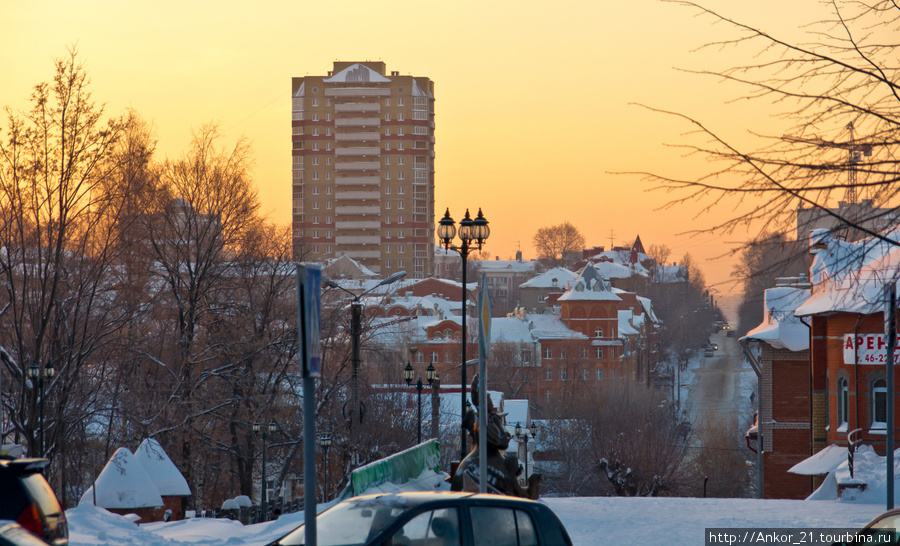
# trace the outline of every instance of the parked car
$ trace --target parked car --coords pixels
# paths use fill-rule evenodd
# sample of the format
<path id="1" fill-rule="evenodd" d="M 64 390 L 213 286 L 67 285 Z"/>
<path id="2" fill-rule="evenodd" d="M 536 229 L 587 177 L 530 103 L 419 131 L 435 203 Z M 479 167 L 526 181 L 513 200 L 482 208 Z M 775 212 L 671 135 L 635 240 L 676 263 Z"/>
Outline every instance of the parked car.
<path id="1" fill-rule="evenodd" d="M 29 458 L 31 459 L 0 459 L 0 489 L 3 493 L 0 497 L 0 520 L 13 520 L 26 530 L 41 538 L 48 543 L 60 546 L 68 544 L 68 529 L 65 514 L 56 496 L 42 473 L 49 463 L 47 459 Z"/>
<path id="2" fill-rule="evenodd" d="M 712 357 L 716 355 L 714 351 L 715 350 L 710 347 L 705 347 L 703 356 L 706 357 Z"/>
<path id="3" fill-rule="evenodd" d="M 0 520 L 0 546 L 47 546 L 48 543 L 27 531 L 20 525 L 13 521 L 8 521 Z"/>
<path id="4" fill-rule="evenodd" d="M 840 546 L 852 544 L 900 544 L 900 508 L 894 508 L 883 513 L 876 517 L 860 530 L 849 541 L 836 543 L 832 546 Z"/>
<path id="5" fill-rule="evenodd" d="M 356 545 L 425 546 L 454 546 L 475 544 L 474 536 L 480 537 L 479 542 L 500 546 L 523 545 L 571 546 L 572 542 L 563 525 L 549 507 L 536 501 L 499 495 L 445 492 L 406 492 L 355 497 L 337 504 L 319 515 L 317 519 L 317 545 L 322 546 Z M 301 526 L 272 544 L 272 546 L 305 545 L 305 527 Z"/>

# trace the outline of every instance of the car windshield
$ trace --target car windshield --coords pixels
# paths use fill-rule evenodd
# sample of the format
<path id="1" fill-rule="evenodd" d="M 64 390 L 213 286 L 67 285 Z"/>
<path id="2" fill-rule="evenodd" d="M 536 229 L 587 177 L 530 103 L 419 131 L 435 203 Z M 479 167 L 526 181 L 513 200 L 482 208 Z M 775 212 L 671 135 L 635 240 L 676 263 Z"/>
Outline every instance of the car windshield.
<path id="1" fill-rule="evenodd" d="M 364 498 L 342 502 L 319 515 L 316 520 L 317 534 L 317 542 L 318 546 L 363 545 L 392 523 L 412 505 L 406 498 L 391 495 L 374 498 Z M 300 526 L 277 543 L 283 545 L 305 545 L 305 526 Z"/>

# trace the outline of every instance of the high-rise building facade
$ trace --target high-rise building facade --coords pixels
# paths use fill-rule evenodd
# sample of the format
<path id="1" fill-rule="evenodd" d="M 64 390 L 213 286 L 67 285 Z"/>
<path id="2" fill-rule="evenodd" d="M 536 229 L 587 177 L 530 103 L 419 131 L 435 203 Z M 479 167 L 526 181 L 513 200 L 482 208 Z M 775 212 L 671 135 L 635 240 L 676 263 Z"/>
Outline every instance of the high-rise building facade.
<path id="1" fill-rule="evenodd" d="M 387 73 L 384 62 L 336 62 L 327 76 L 292 77 L 292 188 L 294 256 L 299 261 L 319 261 L 346 255 L 382 276 L 404 269 L 411 278 L 423 278 L 432 275 L 434 247 L 434 84 L 429 78 Z"/>

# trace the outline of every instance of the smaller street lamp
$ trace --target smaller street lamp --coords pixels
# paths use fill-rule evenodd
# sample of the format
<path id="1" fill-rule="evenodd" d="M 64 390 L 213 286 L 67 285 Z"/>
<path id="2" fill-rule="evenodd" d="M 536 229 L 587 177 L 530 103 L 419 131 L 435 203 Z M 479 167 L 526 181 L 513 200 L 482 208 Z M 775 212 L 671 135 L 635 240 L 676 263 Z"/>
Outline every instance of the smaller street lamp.
<path id="1" fill-rule="evenodd" d="M 319 446 L 324 450 L 323 461 L 324 482 L 323 495 L 323 502 L 328 501 L 328 495 L 327 491 L 328 487 L 327 472 L 327 453 L 332 443 L 331 434 L 321 434 L 319 437 Z"/>
<path id="2" fill-rule="evenodd" d="M 45 453 L 44 430 L 44 399 L 45 395 L 44 386 L 44 378 L 51 379 L 55 376 L 55 369 L 49 361 L 43 368 L 43 373 L 41 373 L 41 369 L 37 363 L 33 363 L 29 368 L 28 375 L 33 381 L 38 381 L 40 410 L 39 431 L 40 437 L 39 448 L 40 456 L 43 457 L 47 454 Z"/>
<path id="3" fill-rule="evenodd" d="M 417 433 L 418 444 L 422 444 L 422 415 L 421 398 L 424 385 L 421 376 L 419 376 L 415 386 L 417 391 L 418 397 L 417 405 L 418 409 L 418 435 Z M 404 369 L 404 378 L 408 386 L 411 385 L 414 374 L 414 370 L 409 361 Z M 436 371 L 432 363 L 430 363 L 426 370 L 426 379 L 429 384 L 433 383 L 436 376 Z M 412 349 L 410 353 L 414 352 Z"/>
<path id="4" fill-rule="evenodd" d="M 261 521 L 268 521 L 267 492 L 267 471 L 266 466 L 267 436 L 266 432 L 274 434 L 277 429 L 277 425 L 273 419 L 267 428 L 262 428 L 258 422 L 254 422 L 252 426 L 252 430 L 254 434 L 259 434 L 262 430 L 262 441 L 263 445 L 262 456 L 262 476 L 261 499 Z"/>
<path id="5" fill-rule="evenodd" d="M 515 432 L 516 437 L 523 441 L 525 445 L 525 454 L 524 456 L 525 460 L 524 477 L 527 482 L 528 476 L 528 441 L 535 438 L 537 433 L 537 426 L 533 420 L 529 429 L 523 431 L 520 423 L 516 423 Z M 528 436 L 530 431 L 530 437 Z"/>

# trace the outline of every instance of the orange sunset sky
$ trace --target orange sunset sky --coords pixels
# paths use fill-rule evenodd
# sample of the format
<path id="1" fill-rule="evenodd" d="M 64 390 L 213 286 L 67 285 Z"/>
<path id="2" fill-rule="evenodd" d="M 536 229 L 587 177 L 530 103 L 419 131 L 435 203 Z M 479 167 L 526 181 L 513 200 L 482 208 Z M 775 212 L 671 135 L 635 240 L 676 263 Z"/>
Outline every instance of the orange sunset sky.
<path id="1" fill-rule="evenodd" d="M 611 173 L 644 170 L 676 176 L 702 172 L 706 164 L 664 144 L 678 144 L 690 128 L 686 123 L 641 108 L 634 103 L 685 113 L 738 140 L 751 131 L 779 133 L 769 105 L 727 101 L 740 96 L 740 89 L 675 69 L 715 69 L 748 62 L 747 53 L 724 49 L 693 51 L 708 41 L 735 35 L 683 6 L 653 0 L 532 2 L 414 1 L 194 1 L 0 0 L 0 104 L 23 110 L 32 86 L 53 76 L 53 59 L 66 56 L 66 47 L 75 45 L 91 76 L 95 99 L 113 116 L 132 108 L 155 126 L 160 158 L 177 156 L 187 148 L 192 128 L 218 121 L 229 145 L 242 135 L 251 141 L 256 162 L 254 172 L 265 213 L 278 224 L 290 222 L 290 77 L 327 73 L 333 61 L 383 60 L 389 69 L 433 79 L 436 93 L 436 213 L 448 208 L 458 221 L 466 208 L 482 208 L 493 230 L 485 250 L 507 260 L 520 248 L 527 260 L 536 256 L 531 242 L 537 228 L 570 220 L 585 236 L 587 245 L 629 244 L 639 233 L 645 245 L 666 243 L 676 260 L 688 251 L 698 258 L 709 282 L 725 295 L 736 288 L 728 282 L 732 259 L 715 259 L 749 234 L 682 236 L 683 232 L 708 226 L 733 211 L 727 206 L 699 216 L 702 203 L 658 211 L 669 197 L 638 177 Z M 795 37 L 799 24 L 823 18 L 826 8 L 814 0 L 709 1 L 706 5 L 774 32 Z"/>

